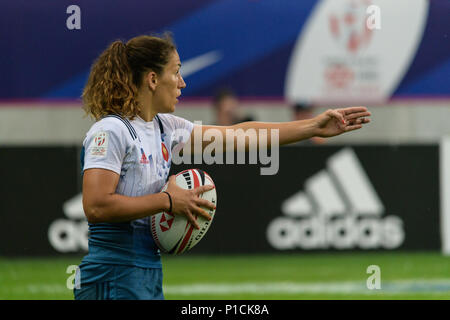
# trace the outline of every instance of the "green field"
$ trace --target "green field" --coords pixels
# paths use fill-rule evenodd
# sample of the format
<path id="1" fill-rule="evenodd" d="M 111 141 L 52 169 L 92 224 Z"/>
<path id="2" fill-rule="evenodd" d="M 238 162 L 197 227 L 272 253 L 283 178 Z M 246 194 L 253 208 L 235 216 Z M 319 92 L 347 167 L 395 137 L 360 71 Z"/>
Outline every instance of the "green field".
<path id="1" fill-rule="evenodd" d="M 445 257 L 437 253 L 355 253 L 347 254 L 337 253 L 333 254 L 258 255 L 236 256 L 198 256 L 190 255 L 175 257 L 163 256 L 165 299 L 350 299 L 450 299 L 450 257 Z M 0 257 L 0 299 L 73 299 L 72 291 L 66 288 L 66 282 L 69 275 L 66 271 L 68 266 L 79 264 L 81 257 L 71 258 L 8 259 Z M 365 272 L 369 265 L 376 265 L 380 267 L 381 275 L 381 289 L 369 290 L 366 285 L 367 278 L 371 275 Z"/>

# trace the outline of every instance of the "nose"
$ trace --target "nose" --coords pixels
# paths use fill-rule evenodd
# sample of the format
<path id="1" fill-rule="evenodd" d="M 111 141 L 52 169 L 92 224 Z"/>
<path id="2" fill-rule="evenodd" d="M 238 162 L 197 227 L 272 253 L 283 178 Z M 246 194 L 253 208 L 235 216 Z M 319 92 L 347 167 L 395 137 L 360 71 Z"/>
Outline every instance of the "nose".
<path id="1" fill-rule="evenodd" d="M 184 81 L 183 77 L 180 75 L 179 77 L 178 86 L 180 89 L 184 89 L 186 87 L 186 83 Z"/>

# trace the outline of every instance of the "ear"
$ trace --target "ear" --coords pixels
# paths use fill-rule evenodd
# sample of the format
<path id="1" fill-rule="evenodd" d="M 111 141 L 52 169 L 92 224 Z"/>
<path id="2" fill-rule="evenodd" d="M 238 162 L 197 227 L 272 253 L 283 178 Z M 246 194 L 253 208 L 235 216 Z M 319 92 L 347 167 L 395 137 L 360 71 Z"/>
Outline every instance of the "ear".
<path id="1" fill-rule="evenodd" d="M 145 78 L 146 84 L 149 90 L 154 91 L 156 90 L 156 88 L 158 80 L 158 76 L 154 71 L 150 71 Z"/>

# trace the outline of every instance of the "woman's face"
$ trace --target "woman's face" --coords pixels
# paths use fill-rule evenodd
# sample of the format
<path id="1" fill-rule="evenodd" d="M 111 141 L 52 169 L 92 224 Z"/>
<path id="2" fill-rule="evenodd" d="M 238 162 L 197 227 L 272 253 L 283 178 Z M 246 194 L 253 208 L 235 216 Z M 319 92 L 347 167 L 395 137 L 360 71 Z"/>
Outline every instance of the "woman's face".
<path id="1" fill-rule="evenodd" d="M 154 106 L 158 113 L 169 113 L 175 111 L 175 105 L 178 101 L 178 98 L 181 94 L 181 89 L 185 88 L 186 85 L 180 73 L 181 64 L 179 55 L 177 51 L 174 51 L 171 55 L 168 62 L 160 75 L 158 75 L 153 98 Z"/>

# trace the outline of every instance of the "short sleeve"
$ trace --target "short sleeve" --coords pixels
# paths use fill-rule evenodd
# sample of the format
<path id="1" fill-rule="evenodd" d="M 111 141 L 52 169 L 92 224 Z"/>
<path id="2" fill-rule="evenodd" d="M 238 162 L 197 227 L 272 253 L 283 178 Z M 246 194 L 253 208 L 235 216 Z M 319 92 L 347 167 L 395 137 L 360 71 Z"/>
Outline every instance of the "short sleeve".
<path id="1" fill-rule="evenodd" d="M 164 114 L 162 118 L 164 123 L 170 128 L 171 132 L 170 131 L 171 149 L 173 153 L 176 150 L 181 150 L 186 143 L 190 138 L 194 125 L 193 123 L 187 120 L 180 117 L 169 114 Z"/>
<path id="2" fill-rule="evenodd" d="M 83 171 L 92 168 L 99 168 L 111 170 L 119 174 L 121 173 L 122 164 L 126 154 L 127 146 L 126 138 L 121 129 L 122 123 L 118 123 L 115 128 L 111 123 L 107 124 L 94 126 L 87 134 L 83 144 L 84 152 L 84 164 Z"/>

